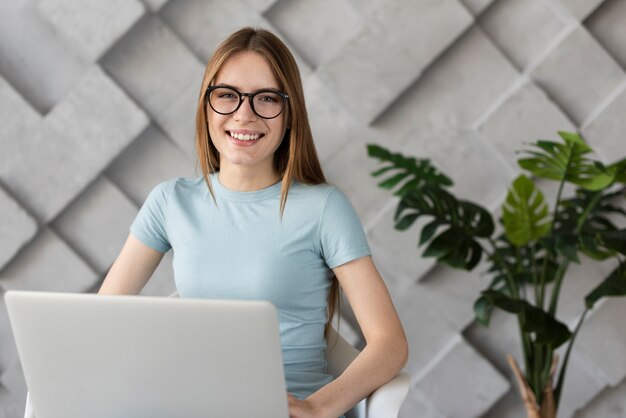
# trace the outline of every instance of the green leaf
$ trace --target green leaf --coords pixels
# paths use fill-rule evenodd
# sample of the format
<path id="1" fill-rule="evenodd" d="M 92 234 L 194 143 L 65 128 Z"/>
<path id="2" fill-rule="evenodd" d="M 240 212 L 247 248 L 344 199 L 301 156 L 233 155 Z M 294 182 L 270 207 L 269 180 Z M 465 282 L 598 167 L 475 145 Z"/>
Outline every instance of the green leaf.
<path id="1" fill-rule="evenodd" d="M 531 241 L 537 240 L 549 232 L 551 225 L 548 219 L 548 208 L 544 200 L 542 193 L 535 187 L 533 182 L 522 174 L 513 183 L 513 187 L 509 191 L 503 209 L 503 223 L 507 239 L 516 246 L 522 246 Z"/>
<path id="2" fill-rule="evenodd" d="M 441 188 L 425 185 L 421 189 L 408 192 L 401 200 L 396 211 L 395 220 L 403 226 L 407 226 L 421 216 L 429 216 L 433 218 L 422 230 L 419 246 L 423 245 L 430 241 L 422 256 L 437 258 L 441 262 L 455 268 L 470 270 L 477 265 L 483 254 L 482 248 L 476 239 L 480 237 L 489 237 L 495 229 L 491 215 L 486 209 L 469 202 L 457 200 L 453 195 Z M 449 226 L 446 230 L 435 236 L 439 226 Z"/>
<path id="3" fill-rule="evenodd" d="M 601 283 L 588 294 L 585 298 L 586 305 L 590 310 L 598 300 L 604 297 L 617 296 L 626 296 L 626 265 L 622 263 Z"/>
<path id="4" fill-rule="evenodd" d="M 381 161 L 385 165 L 372 173 L 372 177 L 378 177 L 384 174 L 390 174 L 390 176 L 380 182 L 379 187 L 386 189 L 391 190 L 399 186 L 402 182 L 406 180 L 396 191 L 395 194 L 401 197 L 413 190 L 418 190 L 427 185 L 439 187 L 447 187 L 452 185 L 452 180 L 443 174 L 427 159 L 416 159 L 412 157 L 407 157 L 398 153 L 393 153 L 382 147 L 374 144 L 367 145 L 368 155 Z"/>
<path id="5" fill-rule="evenodd" d="M 444 224 L 440 221 L 435 219 L 423 227 L 421 232 L 418 246 L 422 245 L 432 238 L 432 237 L 440 225 Z"/>
<path id="6" fill-rule="evenodd" d="M 398 221 L 396 222 L 395 227 L 397 229 L 401 231 L 403 231 L 409 228 L 419 216 L 420 215 L 416 213 L 412 213 L 403 217 Z"/>
<path id="7" fill-rule="evenodd" d="M 615 172 L 615 181 L 621 183 L 626 184 L 626 158 L 623 159 L 613 164 L 608 167 L 609 170 L 614 170 Z"/>
<path id="8" fill-rule="evenodd" d="M 474 303 L 473 308 L 475 315 L 476 319 L 481 325 L 485 326 L 489 326 L 491 315 L 494 306 L 489 299 L 481 295 Z"/>
<path id="9" fill-rule="evenodd" d="M 533 145 L 537 150 L 528 150 L 524 151 L 529 157 L 518 160 L 518 164 L 524 169 L 539 177 L 559 181 L 563 180 L 577 185 L 586 189 L 595 191 L 604 189 L 613 183 L 616 177 L 617 169 L 610 169 L 605 167 L 599 162 L 590 160 L 585 156 L 593 151 L 577 133 L 558 132 L 565 143 L 560 143 L 543 140 L 538 141 Z"/>
<path id="10" fill-rule="evenodd" d="M 612 250 L 621 254 L 626 255 L 626 229 L 622 229 L 620 230 L 613 230 L 600 233 L 600 238 L 606 248 Z"/>
<path id="11" fill-rule="evenodd" d="M 432 240 L 423 253 L 423 257 L 430 257 L 443 258 L 452 251 L 453 247 L 462 239 L 462 235 L 458 229 L 453 228 L 449 228 Z"/>
<path id="12" fill-rule="evenodd" d="M 600 261 L 613 256 L 617 253 L 626 254 L 626 230 L 617 228 L 613 221 L 626 218 L 626 211 L 612 203 L 618 201 L 623 201 L 626 196 L 626 187 L 611 192 L 603 191 L 593 192 L 578 188 L 574 197 L 562 200 L 560 213 L 554 229 L 557 236 L 564 235 L 577 236 L 578 242 L 578 249 L 590 257 Z"/>
<path id="13" fill-rule="evenodd" d="M 556 248 L 557 252 L 573 262 L 580 263 L 580 261 L 577 253 L 578 251 L 577 245 L 578 241 L 577 236 L 573 234 L 557 234 L 556 237 Z"/>
<path id="14" fill-rule="evenodd" d="M 408 176 L 408 173 L 403 172 L 395 175 L 379 183 L 378 186 L 385 189 L 392 189 L 403 180 Z"/>
<path id="15" fill-rule="evenodd" d="M 424 251 L 423 256 L 428 257 L 436 257 L 439 262 L 443 263 L 455 268 L 471 270 L 477 265 L 481 258 L 482 254 L 482 247 L 470 237 L 467 236 L 464 231 L 457 228 L 452 227 L 433 239 Z"/>
<path id="16" fill-rule="evenodd" d="M 526 333 L 533 333 L 535 336 L 535 343 L 542 345 L 550 345 L 554 350 L 570 339 L 572 335 L 567 326 L 548 313 L 522 300 L 512 298 L 500 292 L 492 290 L 481 292 L 493 305 L 501 309 L 519 316 L 521 320 L 522 331 Z"/>
<path id="17" fill-rule="evenodd" d="M 386 160 L 390 159 L 391 154 L 389 151 L 382 147 L 374 144 L 369 144 L 367 145 L 368 155 L 371 157 Z"/>

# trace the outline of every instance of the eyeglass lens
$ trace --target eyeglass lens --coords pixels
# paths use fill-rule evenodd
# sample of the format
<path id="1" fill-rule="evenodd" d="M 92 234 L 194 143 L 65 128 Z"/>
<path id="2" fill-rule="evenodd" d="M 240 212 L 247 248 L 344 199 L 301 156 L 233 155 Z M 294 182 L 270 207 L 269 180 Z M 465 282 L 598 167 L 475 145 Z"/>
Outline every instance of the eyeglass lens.
<path id="1" fill-rule="evenodd" d="M 281 95 L 275 92 L 264 90 L 254 93 L 250 96 L 248 96 L 251 101 L 252 110 L 259 116 L 263 118 L 273 118 L 279 115 L 282 111 L 286 102 Z M 223 114 L 230 114 L 236 111 L 242 101 L 242 97 L 237 90 L 227 87 L 217 87 L 209 92 L 209 103 L 212 109 L 218 113 Z"/>

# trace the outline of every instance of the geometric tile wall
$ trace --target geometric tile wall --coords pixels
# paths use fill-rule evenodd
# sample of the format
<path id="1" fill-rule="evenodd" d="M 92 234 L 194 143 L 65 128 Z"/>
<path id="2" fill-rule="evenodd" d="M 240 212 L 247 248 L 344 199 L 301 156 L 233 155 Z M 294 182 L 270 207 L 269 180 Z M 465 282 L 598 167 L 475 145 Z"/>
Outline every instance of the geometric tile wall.
<path id="1" fill-rule="evenodd" d="M 366 157 L 365 144 L 373 142 L 413 155 L 428 157 L 454 178 L 456 191 L 497 211 L 508 184 L 517 173 L 514 151 L 524 142 L 543 137 L 554 138 L 557 130 L 580 130 L 606 163 L 626 152 L 626 0 L 169 0 L 32 0 L 0 3 L 0 295 L 11 288 L 80 292 L 96 290 L 123 242 L 131 222 L 150 189 L 160 181 L 179 175 L 195 176 L 193 150 L 194 106 L 205 63 L 218 42 L 234 29 L 250 24 L 274 30 L 291 48 L 299 62 L 316 143 L 327 177 L 348 193 L 366 229 L 374 257 L 390 289 L 410 341 L 411 390 L 400 416 L 505 418 L 525 415 L 504 356 L 518 353 L 515 325 L 509 316 L 496 313 L 488 330 L 474 323 L 470 304 L 489 279 L 477 270 L 471 274 L 447 269 L 419 256 L 415 228 L 402 234 L 392 229 L 393 200 L 376 186 L 369 174 L 377 163 Z M 573 352 L 559 418 L 626 417 L 626 301 L 616 298 L 600 305 L 589 317 Z M 4 306 L 0 300 L 0 418 L 22 415 L 26 389 Z M 608 267 L 582 263 L 567 279 L 561 317 L 571 325 L 582 311 L 582 296 L 605 275 Z M 163 296 L 175 289 L 168 255 L 143 293 Z M 361 342 L 347 311 L 344 330 L 357 345 Z"/>

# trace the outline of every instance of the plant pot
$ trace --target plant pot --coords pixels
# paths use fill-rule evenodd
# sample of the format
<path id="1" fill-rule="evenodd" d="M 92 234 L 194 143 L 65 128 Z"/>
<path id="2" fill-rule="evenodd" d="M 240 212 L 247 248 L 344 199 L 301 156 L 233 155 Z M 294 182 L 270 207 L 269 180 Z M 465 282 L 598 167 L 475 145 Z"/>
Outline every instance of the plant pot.
<path id="1" fill-rule="evenodd" d="M 554 394 L 553 382 L 559 357 L 556 354 L 553 358 L 550 372 L 546 386 L 543 390 L 543 399 L 541 404 L 537 403 L 536 397 L 526 379 L 512 355 L 506 356 L 510 366 L 513 369 L 524 405 L 527 412 L 527 418 L 556 418 L 556 406 Z"/>

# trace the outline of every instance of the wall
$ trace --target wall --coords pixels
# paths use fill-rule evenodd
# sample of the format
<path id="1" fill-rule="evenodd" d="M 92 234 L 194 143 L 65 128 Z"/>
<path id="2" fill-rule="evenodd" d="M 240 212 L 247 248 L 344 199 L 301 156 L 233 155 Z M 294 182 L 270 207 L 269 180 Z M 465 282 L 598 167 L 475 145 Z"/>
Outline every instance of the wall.
<path id="1" fill-rule="evenodd" d="M 213 1 L 119 0 L 33 0 L 0 3 L 0 292 L 17 289 L 81 292 L 96 290 L 124 240 L 130 223 L 148 192 L 159 181 L 179 175 L 194 175 L 192 142 L 194 109 L 204 65 L 219 40 L 238 27 L 252 25 L 272 29 L 291 46 L 301 66 L 310 116 L 323 166 L 330 180 L 344 189 L 361 215 L 377 263 L 386 280 L 406 328 L 411 343 L 411 359 L 406 369 L 412 376 L 412 387 L 402 417 L 478 417 L 501 418 L 523 416 L 516 388 L 503 356 L 509 352 L 519 355 L 515 325 L 510 316 L 496 314 L 489 330 L 474 324 L 470 305 L 488 281 L 480 267 L 471 275 L 439 267 L 416 251 L 417 228 L 401 234 L 391 228 L 395 201 L 369 176 L 377 164 L 366 156 L 365 145 L 371 142 L 421 157 L 429 157 L 455 180 L 455 191 L 497 211 L 509 182 L 517 175 L 514 150 L 537 138 L 556 139 L 556 130 L 579 130 L 606 162 L 624 155 L 626 123 L 626 0 L 217 0 Z M 560 418 L 626 417 L 625 301 L 616 299 L 600 305 L 589 318 L 573 355 Z M 3 304 L 0 300 L 0 416 L 15 417 L 21 415 L 26 390 Z M 564 292 L 571 296 L 559 312 L 563 320 L 573 325 L 582 309 L 582 296 L 607 273 L 605 267 L 584 263 L 569 277 Z M 144 293 L 165 295 L 174 290 L 168 256 Z M 360 337 L 346 324 L 344 331 L 356 343 Z"/>

